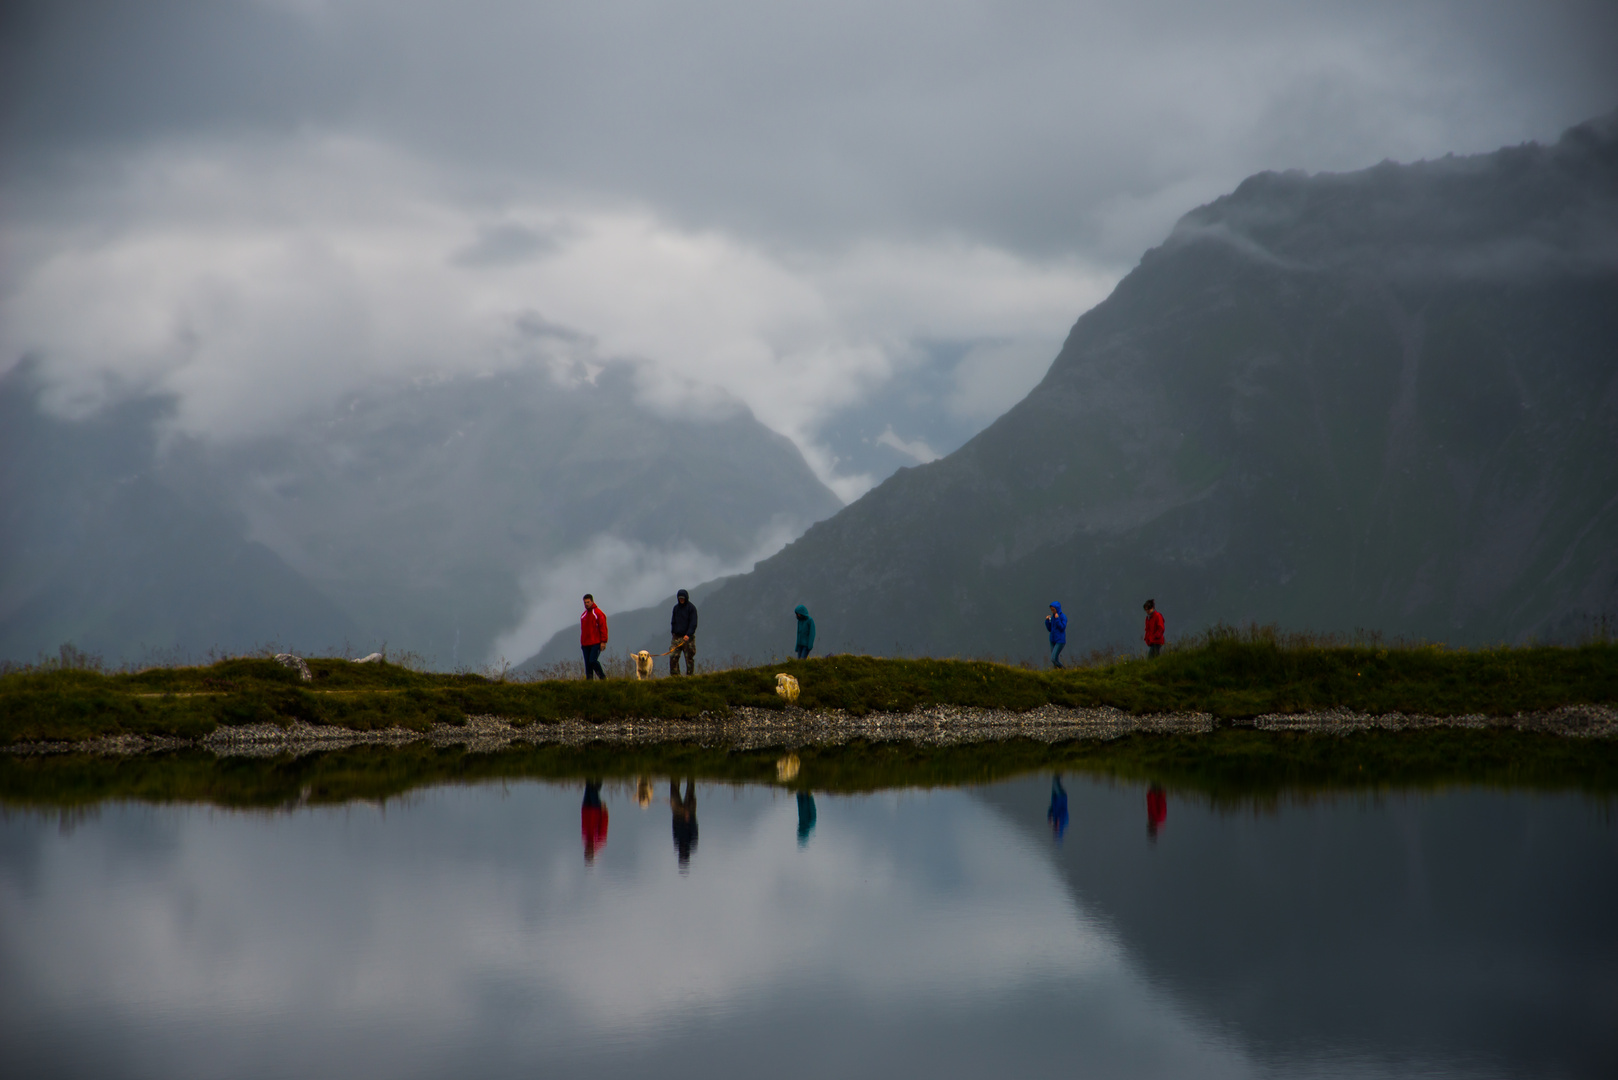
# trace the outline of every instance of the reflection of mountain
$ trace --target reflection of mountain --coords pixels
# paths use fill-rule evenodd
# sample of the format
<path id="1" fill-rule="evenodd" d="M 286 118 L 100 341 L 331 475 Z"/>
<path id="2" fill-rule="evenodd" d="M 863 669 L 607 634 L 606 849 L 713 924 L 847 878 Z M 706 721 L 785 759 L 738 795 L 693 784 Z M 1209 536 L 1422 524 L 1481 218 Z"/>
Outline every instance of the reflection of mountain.
<path id="1" fill-rule="evenodd" d="M 1049 778 L 1036 777 L 983 790 L 982 796 L 1049 851 L 1085 911 L 1112 924 L 1133 962 L 1194 1015 L 1232 1029 L 1263 1058 L 1293 1059 L 1331 1049 L 1350 1056 L 1374 1047 L 1377 1056 L 1482 1062 L 1509 1076 L 1618 1076 L 1618 928 L 1609 916 L 1618 900 L 1618 863 L 1610 846 L 1591 851 L 1591 841 L 1604 839 L 1582 800 L 1459 790 L 1436 795 L 1383 796 L 1369 805 L 1348 798 L 1256 817 L 1249 811 L 1219 814 L 1169 792 L 1169 814 L 1156 844 L 1148 843 L 1145 789 L 1067 779 L 1072 820 L 1063 845 L 1053 846 L 1046 818 Z"/>
<path id="2" fill-rule="evenodd" d="M 139 645 L 237 649 L 273 639 L 310 650 L 343 645 L 418 650 L 444 666 L 484 663 L 495 637 L 519 623 L 530 600 L 522 586 L 530 575 L 602 538 L 637 546 L 671 565 L 731 566 L 771 535 L 792 536 L 839 505 L 790 444 L 740 410 L 723 417 L 669 418 L 636 406 L 628 374 L 610 366 L 593 382 L 565 388 L 537 370 L 366 393 L 275 436 L 234 442 L 172 440 L 157 454 L 151 430 L 163 410 L 150 402 L 71 424 L 37 414 L 26 368 L 0 379 L 0 400 L 9 421 L 4 432 L 7 529 L 0 583 L 0 656 L 26 657 L 67 640 L 111 656 L 128 655 Z M 586 588 L 611 585 L 568 582 L 573 599 Z"/>
<path id="3" fill-rule="evenodd" d="M 703 613 L 711 652 L 765 654 L 790 648 L 793 605 L 806 602 L 820 626 L 821 649 L 1003 655 L 1037 653 L 1045 604 L 1061 598 L 1074 614 L 1069 649 L 1138 640 L 1143 599 L 1156 596 L 1176 632 L 1249 619 L 1328 631 L 1368 627 L 1459 643 L 1567 633 L 1588 613 L 1618 611 L 1618 114 L 1571 131 L 1557 144 L 1338 175 L 1262 174 L 1186 218 L 1105 301 L 1080 319 L 1041 385 L 954 455 L 899 474 L 709 598 Z"/>

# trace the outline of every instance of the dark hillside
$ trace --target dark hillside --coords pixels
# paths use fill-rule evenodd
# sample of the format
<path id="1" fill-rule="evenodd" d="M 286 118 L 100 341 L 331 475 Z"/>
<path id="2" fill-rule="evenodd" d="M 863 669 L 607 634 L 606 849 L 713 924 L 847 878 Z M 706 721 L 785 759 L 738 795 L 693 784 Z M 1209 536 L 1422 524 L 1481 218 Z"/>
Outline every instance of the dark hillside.
<path id="1" fill-rule="evenodd" d="M 0 378 L 0 658 L 27 661 L 68 641 L 115 663 L 158 655 L 242 652 L 270 642 L 310 653 L 335 649 L 416 651 L 445 668 L 487 664 L 499 637 L 522 621 L 547 572 L 604 540 L 706 564 L 740 564 L 769 536 L 794 533 L 841 506 L 790 442 L 742 410 L 720 417 L 670 418 L 635 405 L 629 373 L 612 366 L 574 387 L 537 368 L 418 384 L 386 383 L 297 420 L 287 431 L 237 439 L 199 439 L 164 430 L 173 402 L 139 397 L 78 420 L 51 416 L 40 408 L 38 368 L 25 362 Z"/>
<path id="2" fill-rule="evenodd" d="M 348 614 L 267 547 L 250 539 L 239 515 L 162 482 L 155 472 L 156 425 L 165 403 L 148 400 L 113 407 L 92 425 L 55 420 L 37 411 L 29 367 L 0 378 L 0 659 L 29 659 L 69 641 L 90 652 L 138 661 L 149 656 L 202 656 L 212 649 L 239 649 L 293 640 L 314 648 L 338 647 L 358 633 Z"/>
<path id="3" fill-rule="evenodd" d="M 901 473 L 706 599 L 703 616 L 709 654 L 789 652 L 794 604 L 806 603 L 820 624 L 820 651 L 1029 656 L 1043 652 L 1042 616 L 1050 599 L 1061 599 L 1072 617 L 1069 651 L 1139 641 L 1142 600 L 1155 596 L 1175 633 L 1250 619 L 1333 632 L 1362 627 L 1457 644 L 1574 636 L 1593 618 L 1618 611 L 1618 114 L 1571 130 L 1559 143 L 1339 175 L 1263 174 L 1190 215 L 1098 306 L 1080 319 L 1041 385 L 955 455 Z"/>

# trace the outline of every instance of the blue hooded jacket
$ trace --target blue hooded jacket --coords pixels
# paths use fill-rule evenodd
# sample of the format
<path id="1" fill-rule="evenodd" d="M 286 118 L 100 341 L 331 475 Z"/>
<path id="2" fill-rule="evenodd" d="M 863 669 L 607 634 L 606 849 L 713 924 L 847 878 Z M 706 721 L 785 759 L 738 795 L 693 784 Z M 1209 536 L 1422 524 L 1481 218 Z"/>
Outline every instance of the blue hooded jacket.
<path id="1" fill-rule="evenodd" d="M 1065 631 L 1068 621 L 1066 615 L 1063 613 L 1059 602 L 1052 602 L 1051 607 L 1055 608 L 1055 615 L 1046 617 L 1045 623 L 1050 635 L 1049 639 L 1051 644 L 1065 644 Z"/>
<path id="2" fill-rule="evenodd" d="M 814 619 L 808 615 L 807 607 L 801 604 L 794 609 L 798 621 L 796 643 L 797 647 L 812 649 L 815 643 L 816 631 Z"/>

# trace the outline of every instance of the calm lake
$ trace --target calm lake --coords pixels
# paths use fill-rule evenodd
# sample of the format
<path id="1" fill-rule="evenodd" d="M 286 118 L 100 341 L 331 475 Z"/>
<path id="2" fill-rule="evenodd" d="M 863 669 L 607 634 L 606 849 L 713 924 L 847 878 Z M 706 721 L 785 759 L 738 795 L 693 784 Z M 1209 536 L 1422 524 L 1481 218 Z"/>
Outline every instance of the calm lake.
<path id="1" fill-rule="evenodd" d="M 264 810 L 112 801 L 59 811 L 10 808 L 0 822 L 0 1068 L 7 1077 L 509 1077 L 559 1076 L 1618 1077 L 1618 806 L 1610 798 L 1461 786 L 1232 802 L 1115 780 L 1040 772 L 983 785 L 832 794 L 769 784 L 636 782 L 510 780 L 422 787 L 386 801 Z"/>

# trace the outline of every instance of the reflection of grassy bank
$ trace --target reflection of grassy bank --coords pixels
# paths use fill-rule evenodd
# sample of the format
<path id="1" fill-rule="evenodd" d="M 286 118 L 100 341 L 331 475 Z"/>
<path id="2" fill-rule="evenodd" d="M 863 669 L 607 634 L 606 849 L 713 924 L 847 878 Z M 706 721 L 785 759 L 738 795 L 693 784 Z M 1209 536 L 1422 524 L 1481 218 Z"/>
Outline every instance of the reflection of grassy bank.
<path id="1" fill-rule="evenodd" d="M 790 788 L 834 792 L 981 784 L 1031 772 L 1065 771 L 1156 783 L 1220 800 L 1270 799 L 1281 795 L 1471 784 L 1541 790 L 1575 790 L 1606 797 L 1618 795 L 1618 742 L 1498 729 L 1446 729 L 1396 732 L 1370 731 L 1343 736 L 1224 730 L 1204 735 L 1137 735 L 1110 741 L 1049 745 L 1028 741 L 931 748 L 896 742 L 799 749 L 800 768 Z M 779 751 L 755 752 L 680 744 L 630 748 L 595 744 L 583 747 L 529 746 L 488 754 L 414 744 L 395 749 L 359 748 L 293 758 L 217 758 L 203 751 L 127 757 L 68 755 L 18 758 L 0 755 L 0 807 L 72 809 L 111 799 L 269 808 L 395 798 L 428 785 L 513 780 L 578 781 L 585 777 L 692 776 L 711 782 L 776 784 Z"/>
<path id="2" fill-rule="evenodd" d="M 425 673 L 390 664 L 356 665 L 343 660 L 309 660 L 315 680 L 302 683 L 295 672 L 265 659 L 233 659 L 202 667 L 113 674 L 75 668 L 27 669 L 0 675 L 0 743 L 135 733 L 198 737 L 222 725 L 298 719 L 365 730 L 397 726 L 423 731 L 435 722 L 459 723 L 467 714 L 496 714 L 526 723 L 573 717 L 594 720 L 640 717 L 676 719 L 723 713 L 734 706 L 781 708 L 772 676 L 785 670 L 800 679 L 804 708 L 904 711 L 931 703 L 1025 710 L 1045 704 L 1116 707 L 1135 713 L 1201 711 L 1227 718 L 1335 707 L 1365 712 L 1507 715 L 1570 704 L 1618 702 L 1618 644 L 1457 651 L 1428 647 L 1386 648 L 1289 643 L 1262 633 L 1214 633 L 1194 646 L 1172 651 L 1156 661 L 1128 660 L 1057 672 L 1029 670 L 986 662 L 844 656 L 648 682 L 499 681 L 472 674 Z"/>

